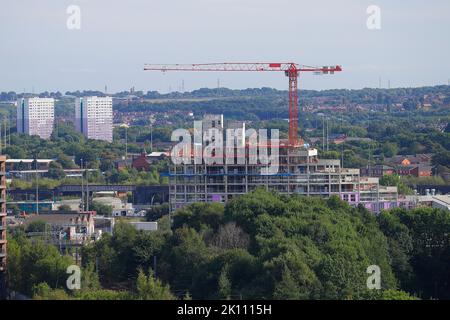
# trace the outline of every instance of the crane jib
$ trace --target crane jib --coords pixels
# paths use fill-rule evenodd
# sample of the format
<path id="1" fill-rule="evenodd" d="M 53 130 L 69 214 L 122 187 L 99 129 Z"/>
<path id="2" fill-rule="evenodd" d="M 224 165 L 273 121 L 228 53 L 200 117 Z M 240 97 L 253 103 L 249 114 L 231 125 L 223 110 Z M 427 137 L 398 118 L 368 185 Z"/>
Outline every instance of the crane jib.
<path id="1" fill-rule="evenodd" d="M 338 65 L 334 66 L 327 66 L 317 67 L 301 65 L 294 63 L 241 63 L 218 63 L 196 64 L 146 64 L 143 70 L 152 71 L 160 71 L 164 72 L 169 71 L 214 71 L 218 72 L 235 71 L 247 71 L 251 72 L 266 71 L 284 71 L 289 78 L 289 144 L 293 146 L 303 145 L 302 139 L 298 137 L 298 76 L 300 72 L 312 72 L 315 74 L 333 74 L 336 72 L 342 71 L 342 67 Z"/>

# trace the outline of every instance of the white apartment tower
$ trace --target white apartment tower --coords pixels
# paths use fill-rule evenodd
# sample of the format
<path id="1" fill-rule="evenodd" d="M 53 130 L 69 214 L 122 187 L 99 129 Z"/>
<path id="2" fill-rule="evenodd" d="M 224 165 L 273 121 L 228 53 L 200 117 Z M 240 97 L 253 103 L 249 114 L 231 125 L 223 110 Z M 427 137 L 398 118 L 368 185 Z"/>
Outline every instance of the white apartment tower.
<path id="1" fill-rule="evenodd" d="M 75 126 L 77 131 L 80 132 L 89 139 L 102 140 L 112 142 L 113 138 L 113 129 L 112 125 L 113 121 L 112 100 L 112 97 L 99 97 L 94 96 L 90 97 L 77 98 L 75 104 Z"/>
<path id="2" fill-rule="evenodd" d="M 37 135 L 43 139 L 49 139 L 53 131 L 54 121 L 54 98 L 36 98 L 22 98 L 17 101 L 17 132 L 29 135 Z"/>

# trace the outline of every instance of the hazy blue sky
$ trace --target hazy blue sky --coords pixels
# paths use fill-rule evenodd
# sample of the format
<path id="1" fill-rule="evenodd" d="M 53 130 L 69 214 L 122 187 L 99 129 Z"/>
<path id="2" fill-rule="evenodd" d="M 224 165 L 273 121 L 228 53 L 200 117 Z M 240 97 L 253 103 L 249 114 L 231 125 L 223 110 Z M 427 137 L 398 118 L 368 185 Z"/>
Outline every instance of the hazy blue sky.
<path id="1" fill-rule="evenodd" d="M 142 71 L 144 63 L 193 63 L 247 61 L 296 62 L 309 65 L 328 65 L 341 64 L 345 71 L 338 75 L 317 77 L 307 73 L 300 81 L 300 87 L 311 89 L 377 87 L 380 77 L 385 88 L 390 78 L 391 87 L 445 84 L 450 80 L 450 0 L 317 0 L 313 1 L 283 0 L 72 0 L 2 0 L 0 6 L 0 91 L 12 90 L 43 91 L 88 89 L 103 90 L 106 84 L 109 91 L 127 90 L 134 85 L 137 90 L 156 90 L 165 92 L 178 89 L 184 78 L 186 90 L 216 86 L 218 77 L 223 86 L 234 88 L 258 87 L 267 86 L 287 90 L 287 80 L 282 74 L 240 73 L 163 73 Z M 381 8 L 381 30 L 370 30 L 366 27 L 367 7 L 373 3 Z M 81 30 L 68 30 L 66 26 L 68 5 L 79 5 L 81 12 Z"/>

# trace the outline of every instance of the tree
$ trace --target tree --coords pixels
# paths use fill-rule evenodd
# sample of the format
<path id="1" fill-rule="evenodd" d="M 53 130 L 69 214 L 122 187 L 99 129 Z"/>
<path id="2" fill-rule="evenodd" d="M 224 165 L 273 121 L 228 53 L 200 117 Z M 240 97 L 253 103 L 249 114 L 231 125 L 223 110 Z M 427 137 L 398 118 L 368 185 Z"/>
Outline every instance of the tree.
<path id="1" fill-rule="evenodd" d="M 384 211 L 377 218 L 379 224 L 380 230 L 384 233 L 388 240 L 389 246 L 389 254 L 391 258 L 391 264 L 394 272 L 399 282 L 399 286 L 405 290 L 413 290 L 414 273 L 410 261 L 413 248 L 413 240 L 409 228 L 401 222 L 399 216 L 393 211 L 386 212 Z"/>
<path id="2" fill-rule="evenodd" d="M 432 164 L 435 166 L 440 165 L 449 167 L 450 165 L 450 151 L 449 151 L 445 150 L 447 151 L 442 151 L 438 153 L 435 154 L 432 159 Z"/>
<path id="3" fill-rule="evenodd" d="M 206 288 L 217 284 L 216 279 L 211 279 L 205 275 L 205 269 L 210 261 L 212 253 L 203 240 L 202 236 L 193 229 L 185 226 L 175 231 L 173 236 L 170 240 L 171 245 L 169 250 L 163 250 L 162 255 L 159 261 L 159 276 L 167 281 L 173 287 L 178 288 L 182 288 L 191 292 L 194 298 L 205 296 Z"/>
<path id="4" fill-rule="evenodd" d="M 74 293 L 73 299 L 86 300 L 130 300 L 134 299 L 134 295 L 128 291 L 122 290 L 97 289 L 93 289 L 91 290 L 81 290 Z"/>
<path id="5" fill-rule="evenodd" d="M 94 265 L 93 263 L 89 263 L 82 271 L 82 278 L 81 280 L 82 290 L 87 291 L 97 290 L 101 289 L 101 287 L 99 279 L 98 274 L 94 269 Z"/>
<path id="6" fill-rule="evenodd" d="M 449 239 L 450 229 L 450 215 L 442 209 L 424 208 L 417 209 L 408 211 L 403 209 L 392 210 L 392 214 L 397 215 L 402 223 L 408 228 L 412 236 L 413 242 L 410 261 L 414 271 L 415 278 L 413 284 L 414 292 L 422 298 L 450 299 L 450 274 L 448 271 L 450 263 L 450 243 Z M 416 288 L 421 288 L 419 293 Z"/>
<path id="7" fill-rule="evenodd" d="M 98 215 L 103 215 L 109 217 L 112 215 L 112 206 L 100 203 L 96 201 L 92 201 L 90 204 L 90 210 L 95 211 L 96 211 Z"/>
<path id="8" fill-rule="evenodd" d="M 408 195 L 413 194 L 413 193 L 412 189 L 407 186 L 402 180 L 401 177 L 396 174 L 391 174 L 393 175 L 383 175 L 383 176 L 380 180 L 380 185 L 387 186 L 397 186 L 399 194 Z"/>
<path id="9" fill-rule="evenodd" d="M 146 220 L 149 221 L 155 221 L 159 219 L 163 216 L 169 213 L 169 205 L 168 203 L 164 203 L 160 205 L 155 205 L 150 208 L 146 213 Z"/>
<path id="10" fill-rule="evenodd" d="M 218 293 L 220 298 L 223 299 L 230 299 L 231 292 L 232 286 L 230 281 L 228 277 L 228 267 L 226 264 L 222 269 L 222 270 L 219 276 L 218 283 Z"/>
<path id="11" fill-rule="evenodd" d="M 386 238 L 378 228 L 375 217 L 363 209 L 354 209 L 336 197 L 326 200 L 315 198 L 277 195 L 263 190 L 258 190 L 228 202 L 225 209 L 225 219 L 235 219 L 248 230 L 251 239 L 250 251 L 264 261 L 265 271 L 269 274 L 282 275 L 285 265 L 289 269 L 302 298 L 325 298 L 330 299 L 359 298 L 362 294 L 366 279 L 366 270 L 369 265 L 375 264 L 380 265 L 383 270 L 384 280 L 383 284 L 387 289 L 395 287 L 395 280 L 390 265 Z M 272 284 L 275 288 L 279 280 L 276 276 L 261 280 L 267 283 L 265 290 L 258 293 L 267 295 Z"/>
<path id="12" fill-rule="evenodd" d="M 45 232 L 46 228 L 46 222 L 42 220 L 37 220 L 32 222 L 27 226 L 26 231 L 27 232 L 41 232 L 41 233 Z"/>
<path id="13" fill-rule="evenodd" d="M 59 180 L 63 179 L 66 175 L 64 171 L 63 166 L 58 162 L 51 162 L 49 166 L 48 175 L 49 178 Z"/>
<path id="14" fill-rule="evenodd" d="M 198 231 L 205 227 L 210 227 L 215 230 L 217 230 L 222 220 L 224 212 L 224 208 L 222 204 L 218 203 L 194 203 L 190 205 L 177 211 L 174 217 L 174 223 L 173 221 L 174 228 L 178 228 L 184 225 L 191 227 Z"/>
<path id="15" fill-rule="evenodd" d="M 63 153 L 62 152 L 59 156 L 58 154 L 58 158 L 57 162 L 61 165 L 63 169 L 74 169 L 76 166 L 72 158 Z"/>
<path id="16" fill-rule="evenodd" d="M 39 241 L 32 242 L 21 233 L 19 232 L 10 239 L 8 245 L 13 249 L 8 253 L 8 257 L 13 263 L 9 265 L 8 272 L 9 278 L 13 280 L 10 285 L 10 289 L 27 295 L 32 296 L 34 286 L 45 283 L 51 288 L 56 289 L 65 287 L 65 280 L 67 277 L 66 271 L 68 266 L 73 264 L 72 258 L 65 256 L 61 256 L 57 249 L 52 245 L 47 245 Z M 20 276 L 15 275 L 20 271 Z"/>
<path id="17" fill-rule="evenodd" d="M 8 279 L 9 287 L 11 291 L 18 290 L 22 287 L 23 279 L 22 260 L 23 258 L 20 243 L 17 241 L 10 240 L 8 244 Z"/>
<path id="18" fill-rule="evenodd" d="M 387 142 L 385 143 L 384 143 L 382 148 L 382 152 L 385 157 L 392 157 L 398 154 L 398 147 L 396 143 L 393 143 Z"/>
<path id="19" fill-rule="evenodd" d="M 145 269 L 152 267 L 157 261 L 164 247 L 166 238 L 159 232 L 139 232 L 136 237 L 133 243 L 132 248 L 132 260 L 128 262 L 134 264 L 138 267 Z"/>
<path id="20" fill-rule="evenodd" d="M 394 290 L 390 289 L 392 290 L 384 290 L 382 291 L 381 300 L 419 300 L 417 297 L 413 296 L 406 292 L 399 290 Z"/>
<path id="21" fill-rule="evenodd" d="M 297 300 L 301 298 L 300 294 L 300 290 L 298 286 L 292 276 L 291 272 L 286 265 L 282 274 L 282 278 L 280 282 L 276 284 L 274 295 L 274 299 L 281 300 Z"/>
<path id="22" fill-rule="evenodd" d="M 20 147 L 16 145 L 12 145 L 7 147 L 3 150 L 3 154 L 8 155 L 10 158 L 15 159 L 22 159 L 26 158 L 27 154 L 25 150 Z M 18 168 L 17 170 L 22 170 Z"/>
<path id="23" fill-rule="evenodd" d="M 32 291 L 32 295 L 33 299 L 38 300 L 69 300 L 69 295 L 62 289 L 53 289 L 45 282 L 43 282 L 33 286 Z"/>
<path id="24" fill-rule="evenodd" d="M 228 202 L 225 208 L 224 217 L 225 221 L 234 221 L 246 232 L 253 236 L 256 231 L 255 228 L 255 218 L 260 215 L 266 214 L 275 216 L 282 215 L 286 210 L 286 203 L 274 193 L 268 192 L 261 188 L 260 188 L 255 191 L 238 198 L 234 198 Z"/>

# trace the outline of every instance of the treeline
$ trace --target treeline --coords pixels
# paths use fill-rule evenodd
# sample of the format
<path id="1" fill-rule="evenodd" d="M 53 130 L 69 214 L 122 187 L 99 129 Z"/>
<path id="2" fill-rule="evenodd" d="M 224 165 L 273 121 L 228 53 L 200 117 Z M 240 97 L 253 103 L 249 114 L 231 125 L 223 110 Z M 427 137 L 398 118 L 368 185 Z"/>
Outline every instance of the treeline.
<path id="1" fill-rule="evenodd" d="M 357 101 L 380 102 L 380 94 L 395 97 L 422 97 L 428 94 L 449 94 L 449 85 L 434 86 L 411 88 L 399 88 L 385 89 L 374 88 L 352 89 L 354 90 L 344 89 L 312 90 L 300 90 L 305 97 L 316 97 L 321 96 L 330 97 L 347 95 L 352 102 Z M 124 91 L 110 94 L 115 97 L 125 97 L 129 95 L 152 99 L 171 98 L 195 98 L 216 97 L 219 95 L 228 97 L 245 96 L 278 95 L 285 95 L 287 91 L 265 87 L 260 88 L 251 88 L 236 90 L 225 88 L 203 88 L 189 92 L 179 92 L 175 91 L 166 94 L 162 94 L 156 91 Z M 98 90 L 66 91 L 65 96 L 84 96 L 91 95 L 104 96 L 106 93 Z M 18 93 L 12 91 L 8 92 L 0 92 L 0 101 L 10 101 L 25 96 L 30 95 L 30 93 Z M 46 92 L 37 93 L 36 96 L 57 98 L 62 96 L 61 92 Z"/>
<path id="2" fill-rule="evenodd" d="M 114 109 L 119 112 L 172 112 L 174 111 L 183 113 L 193 111 L 196 116 L 200 117 L 205 114 L 223 114 L 228 119 L 233 119 L 249 121 L 256 120 L 265 120 L 273 118 L 288 118 L 287 102 L 286 98 L 263 97 L 257 96 L 255 97 L 245 97 L 229 99 L 214 99 L 202 101 L 171 101 L 169 100 L 157 103 L 135 102 L 131 104 L 125 103 L 119 103 L 115 104 Z"/>
<path id="3" fill-rule="evenodd" d="M 137 268 L 154 268 L 159 279 L 169 284 L 173 293 L 179 296 L 189 293 L 195 299 L 228 298 L 259 299 L 271 298 L 280 299 L 377 299 L 394 292 L 400 297 L 415 296 L 426 299 L 432 298 L 449 299 L 450 238 L 450 216 L 447 212 L 426 208 L 409 211 L 399 209 L 384 213 L 377 217 L 363 208 L 352 208 L 335 197 L 328 200 L 293 196 L 287 197 L 259 190 L 231 201 L 227 205 L 198 203 L 177 211 L 174 216 L 173 233 L 165 232 L 142 234 L 123 224 L 112 237 L 106 237 L 98 243 L 84 251 L 84 264 L 98 260 L 100 282 L 108 287 L 129 282 Z M 382 290 L 377 292 L 367 290 L 367 267 L 371 265 L 380 265 Z"/>

